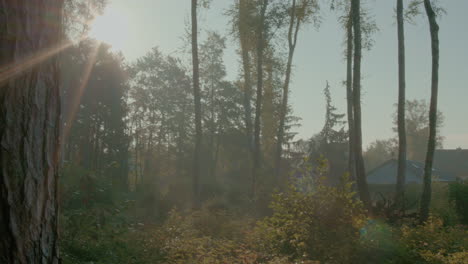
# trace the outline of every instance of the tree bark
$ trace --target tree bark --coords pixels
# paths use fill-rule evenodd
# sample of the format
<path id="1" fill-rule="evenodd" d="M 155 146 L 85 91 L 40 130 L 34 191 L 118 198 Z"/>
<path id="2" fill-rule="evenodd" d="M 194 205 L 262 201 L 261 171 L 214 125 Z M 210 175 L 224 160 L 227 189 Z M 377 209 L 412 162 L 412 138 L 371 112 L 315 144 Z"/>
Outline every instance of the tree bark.
<path id="1" fill-rule="evenodd" d="M 424 174 L 423 192 L 422 193 L 420 209 L 420 221 L 425 222 L 429 216 L 429 210 L 431 199 L 431 193 L 432 169 L 434 153 L 436 144 L 437 120 L 438 83 L 439 61 L 439 27 L 436 20 L 436 15 L 429 0 L 424 0 L 424 6 L 428 19 L 430 28 L 431 42 L 432 64 L 431 96 L 429 115 L 429 134 L 428 145 L 425 163 Z"/>
<path id="2" fill-rule="evenodd" d="M 211 81 L 210 96 L 210 132 L 209 146 L 210 160 L 210 168 L 209 172 L 210 178 L 213 182 L 214 184 L 215 180 L 215 175 L 214 175 L 216 163 L 215 162 L 216 149 L 215 148 L 215 136 L 216 132 L 215 121 L 215 89 L 213 81 Z"/>
<path id="3" fill-rule="evenodd" d="M 202 135 L 201 112 L 200 86 L 199 77 L 199 68 L 198 45 L 198 40 L 197 11 L 197 0 L 191 0 L 191 11 L 192 33 L 192 51 L 193 73 L 193 89 L 194 95 L 195 117 L 195 127 L 196 131 L 195 140 L 194 161 L 193 168 L 193 198 L 194 208 L 198 208 L 201 202 L 200 199 L 199 181 L 200 171 L 200 166 L 201 158 L 200 160 L 201 151 Z"/>
<path id="4" fill-rule="evenodd" d="M 350 10 L 347 26 L 347 53 L 346 57 L 347 63 L 346 85 L 347 105 L 348 132 L 349 141 L 348 152 L 349 150 L 348 163 L 348 168 L 351 180 L 356 181 L 355 159 L 354 140 L 354 122 L 353 99 L 353 81 L 352 77 L 353 55 L 353 42 L 352 15 Z"/>
<path id="5" fill-rule="evenodd" d="M 246 129 L 247 145 L 250 151 L 254 150 L 253 149 L 253 145 L 252 120 L 251 97 L 252 89 L 251 71 L 249 51 L 247 41 L 248 43 L 248 26 L 246 21 L 248 20 L 246 0 L 239 0 L 239 18 L 238 25 L 240 44 L 241 49 L 243 70 L 244 76 L 244 96 L 245 122 Z"/>
<path id="6" fill-rule="evenodd" d="M 275 161 L 276 170 L 275 168 L 276 179 L 278 184 L 280 183 L 280 172 L 281 168 L 282 148 L 284 137 L 284 128 L 288 105 L 288 101 L 290 78 L 291 74 L 292 62 L 297 40 L 298 33 L 300 25 L 300 19 L 296 17 L 296 2 L 297 1 L 293 0 L 291 13 L 290 22 L 288 33 L 288 43 L 289 51 L 284 86 L 283 84 L 283 89 L 282 102 L 280 110 L 280 117 L 277 138 L 277 147 Z"/>
<path id="7" fill-rule="evenodd" d="M 60 109 L 59 70 L 57 54 L 61 49 L 60 43 L 63 35 L 62 22 L 62 10 L 63 0 L 28 1 L 24 0 L 0 0 L 0 167 L 0 233 L 2 237 L 0 241 L 0 263 L 11 264 L 48 263 L 59 263 L 57 221 L 58 215 L 57 188 L 59 157 Z"/>
<path id="8" fill-rule="evenodd" d="M 371 210 L 371 201 L 367 183 L 364 162 L 362 152 L 362 138 L 361 115 L 361 100 L 360 96 L 361 82 L 361 53 L 362 55 L 361 36 L 360 11 L 360 0 L 352 0 L 351 7 L 353 20 L 354 38 L 354 57 L 353 80 L 353 102 L 354 110 L 355 140 L 354 144 L 356 163 L 356 177 L 358 190 L 360 198 L 367 208 Z"/>
<path id="9" fill-rule="evenodd" d="M 398 171 L 396 185 L 395 202 L 398 209 L 404 210 L 404 198 L 406 163 L 406 139 L 405 116 L 405 91 L 406 87 L 405 78 L 405 50 L 404 29 L 403 6 L 403 0 L 397 0 L 397 23 L 398 45 L 398 73 L 399 79 L 398 84 L 399 86 L 398 91 L 398 112 L 397 116 L 398 130 L 398 138 L 399 142 L 398 151 Z"/>
<path id="10" fill-rule="evenodd" d="M 258 173 L 261 166 L 261 145 L 260 140 L 261 120 L 262 99 L 263 87 L 263 58 L 265 26 L 265 15 L 268 3 L 268 0 L 263 0 L 261 5 L 260 18 L 257 31 L 258 36 L 257 43 L 257 81 L 256 102 L 255 117 L 254 140 L 254 151 L 252 175 L 252 191 L 251 195 L 254 200 L 256 199 L 256 185 Z"/>
<path id="11" fill-rule="evenodd" d="M 217 184 L 218 183 L 217 170 L 217 166 L 219 158 L 219 154 L 221 142 L 221 134 L 222 132 L 220 128 L 218 128 L 218 133 L 216 136 L 216 146 L 215 150 L 213 163 L 212 170 L 211 174 L 213 175 L 213 183 Z"/>

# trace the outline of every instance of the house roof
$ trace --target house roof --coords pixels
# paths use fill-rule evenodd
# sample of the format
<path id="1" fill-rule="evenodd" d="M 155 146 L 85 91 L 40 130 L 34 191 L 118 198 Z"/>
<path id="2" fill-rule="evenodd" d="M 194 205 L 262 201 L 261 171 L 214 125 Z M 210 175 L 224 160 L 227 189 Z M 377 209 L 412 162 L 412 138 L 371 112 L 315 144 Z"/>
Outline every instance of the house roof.
<path id="1" fill-rule="evenodd" d="M 444 149 L 436 150 L 434 154 L 434 167 L 438 168 L 445 171 L 449 172 L 459 177 L 468 177 L 468 149 L 463 149 L 460 148 L 456 149 Z"/>
<path id="2" fill-rule="evenodd" d="M 396 177 L 398 169 L 398 163 L 396 159 L 390 159 L 378 167 L 370 171 L 367 175 L 367 179 L 368 183 L 373 184 L 396 184 Z M 422 183 L 423 179 L 424 171 L 424 164 L 420 162 L 408 160 L 406 162 L 406 183 Z M 452 173 L 444 171 L 434 167 L 433 170 L 433 181 L 446 182 L 451 181 L 455 181 L 456 179 L 455 175 Z"/>

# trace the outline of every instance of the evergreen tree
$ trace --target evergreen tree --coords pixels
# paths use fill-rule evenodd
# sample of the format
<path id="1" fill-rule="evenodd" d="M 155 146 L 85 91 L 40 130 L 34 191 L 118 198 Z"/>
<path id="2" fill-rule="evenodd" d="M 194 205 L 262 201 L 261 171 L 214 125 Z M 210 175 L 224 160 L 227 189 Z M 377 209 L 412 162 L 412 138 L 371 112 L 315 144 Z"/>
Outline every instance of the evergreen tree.
<path id="1" fill-rule="evenodd" d="M 321 132 L 314 136 L 310 141 L 310 152 L 309 156 L 312 162 L 317 162 L 322 157 L 328 160 L 329 167 L 329 183 L 336 183 L 346 170 L 347 159 L 346 152 L 347 154 L 348 133 L 345 129 L 346 123 L 344 114 L 337 113 L 337 108 L 333 105 L 328 81 L 324 89 L 325 103 L 325 122 Z"/>

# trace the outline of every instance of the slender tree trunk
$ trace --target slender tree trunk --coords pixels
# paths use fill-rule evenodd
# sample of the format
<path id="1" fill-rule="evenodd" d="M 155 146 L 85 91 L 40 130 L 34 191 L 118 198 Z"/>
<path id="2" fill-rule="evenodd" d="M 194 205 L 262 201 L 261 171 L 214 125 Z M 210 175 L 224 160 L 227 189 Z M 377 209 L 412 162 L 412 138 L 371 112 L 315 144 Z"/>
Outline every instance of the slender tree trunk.
<path id="1" fill-rule="evenodd" d="M 134 180 L 135 186 L 135 190 L 137 190 L 138 182 L 138 172 L 137 168 L 138 160 L 138 152 L 137 154 L 138 146 L 137 130 L 136 125 L 133 132 L 133 134 L 135 139 L 134 154 L 134 165 L 133 167 L 134 171 L 134 175 L 135 179 Z"/>
<path id="2" fill-rule="evenodd" d="M 431 97 L 429 116 L 429 137 L 424 172 L 424 182 L 420 208 L 420 221 L 425 222 L 428 218 L 431 199 L 431 183 L 433 159 L 436 143 L 436 136 L 437 112 L 438 90 L 439 55 L 439 35 L 438 37 L 439 27 L 436 20 L 436 15 L 429 0 L 424 0 L 424 4 L 429 23 L 431 39 L 432 63 Z"/>
<path id="3" fill-rule="evenodd" d="M 0 0 L 0 80 L 0 258 L 0 264 L 42 264 L 59 263 L 57 221 L 58 214 L 57 183 L 58 179 L 60 118 L 59 64 L 56 55 L 62 48 L 60 44 L 62 35 L 62 0 L 27 1 L 23 0 Z"/>
<path id="4" fill-rule="evenodd" d="M 100 157 L 102 141 L 101 138 L 102 137 L 100 129 L 101 124 L 101 120 L 98 118 L 96 118 L 94 136 L 94 140 L 93 169 L 96 171 L 100 170 Z"/>
<path id="5" fill-rule="evenodd" d="M 135 172 L 135 190 L 138 191 L 141 189 L 142 179 L 139 167 L 141 162 L 140 158 L 139 150 L 141 150 L 140 136 L 141 126 L 141 121 L 137 120 L 135 126 L 135 164 L 134 168 Z"/>
<path id="6" fill-rule="evenodd" d="M 144 168 L 144 153 L 143 155 L 144 149 L 144 144 L 145 144 L 143 136 L 141 135 L 142 129 L 142 120 L 140 119 L 138 123 L 139 123 L 139 141 L 140 147 L 138 148 L 139 150 L 139 163 L 137 169 L 139 170 L 140 180 L 142 187 L 141 185 L 142 188 L 145 180 L 145 177 L 143 172 Z"/>
<path id="7" fill-rule="evenodd" d="M 353 21 L 354 37 L 354 58 L 353 81 L 353 102 L 354 110 L 355 140 L 354 144 L 356 164 L 356 179 L 360 198 L 367 208 L 371 209 L 371 201 L 367 183 L 364 162 L 362 152 L 362 136 L 361 113 L 361 100 L 360 96 L 361 82 L 361 53 L 362 55 L 361 36 L 360 11 L 360 0 L 352 0 L 351 5 Z"/>
<path id="8" fill-rule="evenodd" d="M 216 132 L 215 123 L 215 117 L 214 94 L 215 90 L 213 82 L 211 84 L 210 99 L 211 103 L 210 108 L 210 134 L 209 149 L 211 162 L 210 163 L 210 179 L 214 181 L 214 173 L 216 164 L 215 163 L 215 157 L 216 153 L 215 144 L 215 136 Z"/>
<path id="9" fill-rule="evenodd" d="M 264 82 L 263 87 L 262 108 L 261 119 L 262 121 L 261 126 L 262 136 L 261 140 L 262 148 L 262 164 L 268 168 L 274 168 L 275 164 L 276 146 L 276 138 L 278 130 L 278 125 L 277 120 L 278 120 L 275 116 L 275 101 L 274 103 L 275 96 L 273 84 L 274 73 L 273 72 L 274 62 L 271 56 L 270 51 L 264 55 Z"/>
<path id="10" fill-rule="evenodd" d="M 403 6 L 403 0 L 397 0 L 397 20 L 398 42 L 398 73 L 399 77 L 398 110 L 398 117 L 397 115 L 399 145 L 398 152 L 398 170 L 396 188 L 395 199 L 396 205 L 400 210 L 404 210 L 404 198 L 406 163 L 406 139 L 405 116 L 405 91 L 406 87 L 405 78 L 405 50 L 404 29 Z"/>
<path id="11" fill-rule="evenodd" d="M 346 56 L 347 64 L 346 84 L 347 104 L 347 109 L 348 129 L 349 145 L 348 149 L 349 153 L 348 160 L 348 168 L 351 180 L 356 181 L 355 159 L 354 140 L 355 136 L 353 103 L 353 91 L 352 87 L 353 83 L 352 77 L 353 55 L 353 42 L 352 15 L 350 10 L 347 26 L 347 58 Z"/>
<path id="12" fill-rule="evenodd" d="M 185 115 L 187 106 L 184 102 L 181 108 L 181 113 L 183 114 L 180 124 L 179 122 L 178 133 L 178 145 L 177 150 L 178 148 L 177 155 L 177 165 L 176 170 L 177 176 L 180 180 L 185 170 L 184 167 L 184 145 L 186 137 L 186 122 Z"/>
<path id="13" fill-rule="evenodd" d="M 202 141 L 201 107 L 200 93 L 199 72 L 198 43 L 197 36 L 198 38 L 197 15 L 197 0 L 192 0 L 191 5 L 192 36 L 192 51 L 193 73 L 193 89 L 194 95 L 195 117 L 195 130 L 196 128 L 195 143 L 194 159 L 193 170 L 193 199 L 194 207 L 197 208 L 200 206 L 200 194 L 199 185 L 201 145 Z"/>
<path id="14" fill-rule="evenodd" d="M 282 102 L 280 110 L 280 117 L 278 130 L 277 137 L 277 145 L 275 161 L 276 170 L 275 168 L 276 179 L 278 184 L 280 183 L 280 172 L 281 168 L 282 148 L 284 138 L 285 122 L 287 111 L 288 105 L 288 101 L 290 78 L 291 74 L 292 62 L 297 40 L 298 33 L 300 24 L 300 19 L 296 17 L 296 2 L 297 1 L 293 0 L 291 13 L 290 22 L 288 33 L 288 43 L 289 51 L 284 85 L 283 86 L 283 91 Z"/>
<path id="15" fill-rule="evenodd" d="M 216 136 L 216 145 L 214 157 L 212 171 L 211 173 L 213 176 L 214 183 L 217 183 L 217 166 L 219 158 L 219 153 L 221 141 L 221 136 L 220 136 L 222 132 L 220 128 L 218 128 L 218 133 Z"/>
<path id="16" fill-rule="evenodd" d="M 251 152 L 253 149 L 252 138 L 253 140 L 252 125 L 252 112 L 251 107 L 252 89 L 251 70 L 249 53 L 248 44 L 247 44 L 249 35 L 248 34 L 248 30 L 249 28 L 246 22 L 248 19 L 246 0 L 239 0 L 239 18 L 238 25 L 240 44 L 242 56 L 242 61 L 244 77 L 244 98 L 245 120 L 247 143 L 248 147 Z"/>
<path id="17" fill-rule="evenodd" d="M 260 140 L 261 120 L 261 116 L 263 85 L 263 54 L 264 46 L 265 24 L 265 15 L 268 3 L 268 0 L 263 0 L 260 13 L 260 20 L 258 26 L 257 32 L 258 36 L 257 49 L 257 84 L 256 99 L 254 141 L 254 151 L 252 177 L 252 197 L 255 201 L 256 197 L 256 191 L 257 178 L 259 170 L 261 166 L 261 145 Z"/>
<path id="18" fill-rule="evenodd" d="M 146 178 L 148 182 L 145 185 L 153 181 L 154 180 L 149 178 L 152 172 L 154 166 L 153 162 L 154 162 L 154 155 L 152 143 L 153 141 L 153 134 L 155 134 L 151 128 L 150 127 L 149 135 L 146 144 L 146 148 L 144 156 L 144 161 L 143 174 Z M 159 145 L 157 146 L 161 145 L 161 141 L 160 138 L 162 137 L 159 137 Z M 161 132 L 160 131 L 159 136 L 161 136 Z M 159 156 L 157 157 L 159 160 Z"/>

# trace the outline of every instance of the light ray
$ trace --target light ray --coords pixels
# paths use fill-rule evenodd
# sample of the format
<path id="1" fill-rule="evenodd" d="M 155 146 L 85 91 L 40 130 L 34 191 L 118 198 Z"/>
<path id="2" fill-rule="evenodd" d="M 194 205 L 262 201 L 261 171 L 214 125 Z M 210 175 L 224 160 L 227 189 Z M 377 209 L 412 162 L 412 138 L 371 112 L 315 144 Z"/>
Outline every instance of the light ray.
<path id="1" fill-rule="evenodd" d="M 63 139 L 65 143 L 67 138 L 68 138 L 71 127 L 74 120 L 80 104 L 83 93 L 85 88 L 88 83 L 92 70 L 93 70 L 101 43 L 99 41 L 91 52 L 84 69 L 82 78 L 79 84 L 78 88 L 72 98 L 70 110 L 68 112 L 65 122 L 63 134 Z"/>
<path id="2" fill-rule="evenodd" d="M 67 40 L 52 47 L 46 48 L 32 55 L 26 57 L 15 63 L 0 66 L 0 85 L 9 80 L 15 78 L 25 72 L 31 69 L 35 66 L 49 59 L 70 47 L 85 40 L 90 38 L 87 33 L 83 34 L 73 41 Z M 89 27 L 93 23 L 95 18 L 94 18 L 84 22 L 84 25 Z M 75 21 L 79 20 L 76 17 L 74 20 Z"/>
<path id="3" fill-rule="evenodd" d="M 50 48 L 47 48 L 33 55 L 27 57 L 14 64 L 8 64 L 4 66 L 0 67 L 0 84 L 1 84 L 11 79 L 13 79 L 25 72 L 31 69 L 35 66 L 51 58 L 66 49 L 72 46 L 73 42 L 67 41 Z"/>
<path id="4" fill-rule="evenodd" d="M 19 61 L 4 65 L 0 67 L 0 88 L 4 83 L 12 80 L 32 69 L 41 63 L 50 59 L 69 48 L 89 38 L 88 34 L 83 34 L 73 41 L 67 40 L 52 47 L 46 48 L 32 55 L 27 56 Z M 80 82 L 77 90 L 76 90 L 71 102 L 71 107 L 64 121 L 65 121 L 60 142 L 57 147 L 59 150 L 62 143 L 66 142 L 66 138 L 68 137 L 72 122 L 74 119 L 85 88 L 89 80 L 92 70 L 94 67 L 101 42 L 97 41 L 96 45 L 91 52 L 83 72 L 83 77 Z M 88 27 L 94 20 L 90 20 L 85 23 Z M 60 151 L 55 152 L 60 156 Z"/>

